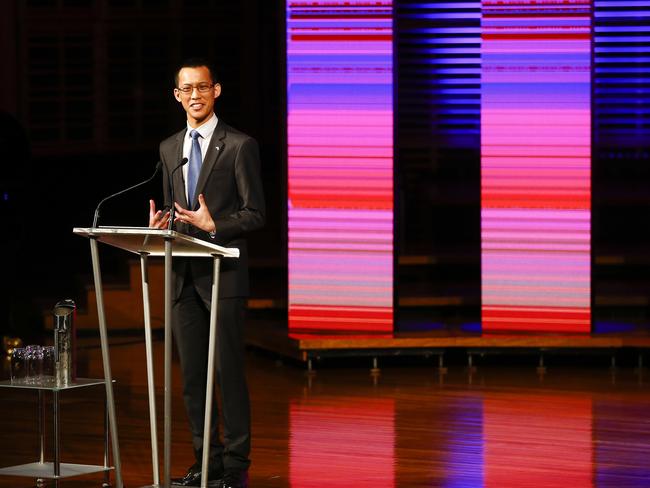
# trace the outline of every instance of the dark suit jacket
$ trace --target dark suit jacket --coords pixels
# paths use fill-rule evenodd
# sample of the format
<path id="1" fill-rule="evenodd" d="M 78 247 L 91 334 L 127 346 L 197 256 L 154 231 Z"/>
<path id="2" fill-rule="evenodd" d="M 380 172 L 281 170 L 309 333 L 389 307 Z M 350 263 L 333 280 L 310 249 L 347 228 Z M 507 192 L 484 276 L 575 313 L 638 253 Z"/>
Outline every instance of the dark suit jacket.
<path id="1" fill-rule="evenodd" d="M 244 297 L 249 294 L 248 271 L 248 255 L 245 234 L 263 226 L 265 219 L 265 205 L 260 172 L 260 162 L 258 145 L 254 139 L 229 126 L 219 119 L 201 168 L 194 199 L 191 206 L 193 210 L 198 209 L 198 194 L 203 193 L 207 206 L 216 226 L 216 236 L 213 240 L 208 233 L 187 224 L 177 223 L 175 230 L 222 246 L 240 248 L 240 259 L 223 258 L 221 265 L 219 298 Z M 173 258 L 173 267 L 175 298 L 180 296 L 188 265 L 197 291 L 206 302 L 210 302 L 212 279 L 212 258 Z M 183 129 L 160 143 L 160 157 L 163 164 L 163 183 L 165 206 L 172 206 L 169 175 L 182 161 L 183 142 L 187 129 Z M 188 207 L 182 168 L 173 175 L 174 199 L 184 208 Z"/>

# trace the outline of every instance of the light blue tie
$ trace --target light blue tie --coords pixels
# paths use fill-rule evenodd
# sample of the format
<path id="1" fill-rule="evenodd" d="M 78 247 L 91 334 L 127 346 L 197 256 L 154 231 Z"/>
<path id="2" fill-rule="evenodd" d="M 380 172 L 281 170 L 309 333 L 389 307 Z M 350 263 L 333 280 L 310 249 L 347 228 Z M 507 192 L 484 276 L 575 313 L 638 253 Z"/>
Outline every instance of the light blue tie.
<path id="1" fill-rule="evenodd" d="M 192 139 L 191 153 L 190 151 L 188 174 L 188 208 L 192 209 L 192 203 L 194 199 L 198 178 L 202 164 L 202 157 L 201 148 L 198 139 L 201 135 L 195 129 L 189 132 Z"/>

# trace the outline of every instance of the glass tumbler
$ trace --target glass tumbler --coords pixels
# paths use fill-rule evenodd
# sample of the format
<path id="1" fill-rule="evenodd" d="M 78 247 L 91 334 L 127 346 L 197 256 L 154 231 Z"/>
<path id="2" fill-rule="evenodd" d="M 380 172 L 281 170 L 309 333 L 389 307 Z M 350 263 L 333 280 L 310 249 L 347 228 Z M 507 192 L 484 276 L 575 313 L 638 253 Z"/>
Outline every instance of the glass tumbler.
<path id="1" fill-rule="evenodd" d="M 31 384 L 38 383 L 42 375 L 43 359 L 43 351 L 41 346 L 37 345 L 30 345 L 26 347 L 27 374 L 26 377 L 26 382 Z"/>
<path id="2" fill-rule="evenodd" d="M 42 362 L 42 380 L 45 382 L 53 382 L 55 378 L 55 350 L 54 346 L 47 346 L 42 348 L 42 353 L 43 357 Z"/>
<path id="3" fill-rule="evenodd" d="M 26 379 L 27 375 L 27 352 L 25 348 L 14 348 L 11 358 L 11 379 L 12 383 L 24 383 Z"/>

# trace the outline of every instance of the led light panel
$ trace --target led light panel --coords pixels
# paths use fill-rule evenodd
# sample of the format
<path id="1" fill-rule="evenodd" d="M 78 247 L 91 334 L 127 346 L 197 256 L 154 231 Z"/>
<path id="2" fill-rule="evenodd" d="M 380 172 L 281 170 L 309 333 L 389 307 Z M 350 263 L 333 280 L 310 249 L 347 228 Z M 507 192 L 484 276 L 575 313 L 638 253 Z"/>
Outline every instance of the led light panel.
<path id="1" fill-rule="evenodd" d="M 591 327 L 590 268 L 591 234 L 591 2 L 587 0 L 482 0 L 481 189 L 482 211 L 482 331 L 589 332 Z"/>
<path id="2" fill-rule="evenodd" d="M 287 1 L 288 160 L 289 298 L 289 332 L 359 331 L 384 333 L 393 331 L 393 96 L 392 1 Z"/>

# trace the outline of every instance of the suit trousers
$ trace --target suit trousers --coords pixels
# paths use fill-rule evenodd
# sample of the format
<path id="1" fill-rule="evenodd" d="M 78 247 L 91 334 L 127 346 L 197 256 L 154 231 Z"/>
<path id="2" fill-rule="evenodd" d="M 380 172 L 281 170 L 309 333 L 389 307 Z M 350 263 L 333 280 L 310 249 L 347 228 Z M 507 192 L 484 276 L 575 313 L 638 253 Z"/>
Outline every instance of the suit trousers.
<path id="1" fill-rule="evenodd" d="M 215 391 L 220 393 L 223 427 L 223 443 L 219 437 L 218 404 L 214 398 L 211 424 L 210 455 L 210 467 L 241 470 L 248 469 L 250 449 L 250 403 L 244 368 L 244 298 L 219 298 L 217 314 L 217 335 L 215 361 Z M 196 291 L 190 276 L 186 276 L 181 295 L 173 304 L 173 331 L 179 354 L 183 383 L 184 402 L 189 421 L 196 460 L 200 465 L 202 456 L 209 334 L 210 304 L 205 302 Z"/>

